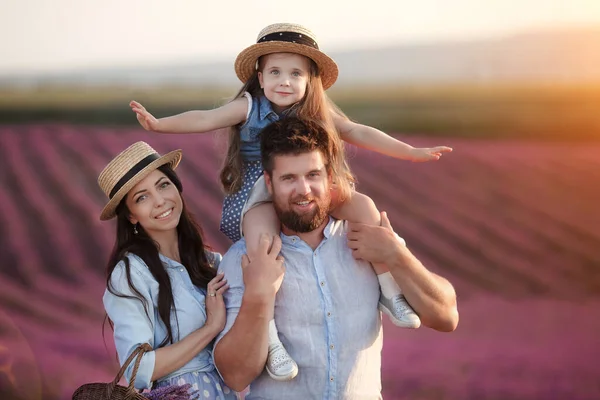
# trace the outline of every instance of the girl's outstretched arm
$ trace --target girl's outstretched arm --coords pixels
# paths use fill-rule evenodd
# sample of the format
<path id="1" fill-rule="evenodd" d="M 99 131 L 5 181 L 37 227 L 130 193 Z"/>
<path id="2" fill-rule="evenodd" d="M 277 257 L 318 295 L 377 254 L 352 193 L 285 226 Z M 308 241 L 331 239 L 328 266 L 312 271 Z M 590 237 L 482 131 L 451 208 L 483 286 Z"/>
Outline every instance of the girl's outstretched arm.
<path id="1" fill-rule="evenodd" d="M 334 112 L 332 116 L 336 127 L 343 140 L 351 144 L 386 155 L 400 159 L 418 162 L 436 160 L 440 158 L 443 153 L 452 151 L 452 147 L 440 146 L 429 148 L 416 148 L 408 144 L 398 140 L 375 128 L 368 126 L 356 123 L 339 115 Z"/>
<path id="2" fill-rule="evenodd" d="M 131 101 L 129 105 L 144 129 L 159 133 L 203 133 L 213 131 L 217 129 L 233 126 L 246 120 L 248 109 L 248 100 L 242 97 L 234 100 L 220 107 L 210 110 L 198 110 L 190 111 L 168 117 L 157 119 L 151 114 L 139 103 L 135 101 Z"/>

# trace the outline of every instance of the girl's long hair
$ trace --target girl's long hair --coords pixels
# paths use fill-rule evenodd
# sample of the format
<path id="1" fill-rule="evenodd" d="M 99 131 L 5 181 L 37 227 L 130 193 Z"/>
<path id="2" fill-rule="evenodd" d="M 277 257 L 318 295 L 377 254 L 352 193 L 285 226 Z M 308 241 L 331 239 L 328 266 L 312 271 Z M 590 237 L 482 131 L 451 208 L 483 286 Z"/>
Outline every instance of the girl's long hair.
<path id="1" fill-rule="evenodd" d="M 348 118 L 343 113 L 327 95 L 324 89 L 317 65 L 309 58 L 310 64 L 309 79 L 304 97 L 296 104 L 292 106 L 291 113 L 297 117 L 321 121 L 328 132 L 332 133 L 331 142 L 331 162 L 332 172 L 339 196 L 339 201 L 343 201 L 349 197 L 353 187 L 354 179 L 346 160 L 343 140 L 335 128 L 332 112 L 343 118 Z M 227 153 L 220 174 L 220 180 L 225 193 L 231 194 L 240 190 L 242 186 L 243 170 L 243 163 L 241 155 L 241 140 L 239 132 L 243 123 L 230 128 Z M 242 98 L 245 92 L 249 92 L 254 99 L 264 95 L 263 91 L 260 87 L 257 70 L 238 92 L 233 99 Z M 263 57 L 258 59 L 259 71 L 263 65 Z"/>
<path id="2" fill-rule="evenodd" d="M 123 199 L 116 210 L 117 218 L 116 241 L 107 265 L 107 290 L 116 296 L 138 300 L 144 305 L 146 315 L 150 320 L 150 313 L 154 312 L 152 304 L 147 304 L 146 300 L 132 282 L 130 265 L 127 254 L 131 253 L 142 259 L 159 285 L 158 300 L 158 313 L 167 330 L 167 334 L 164 341 L 157 346 L 161 347 L 174 342 L 173 328 L 171 324 L 171 315 L 175 307 L 174 303 L 173 290 L 169 276 L 159 256 L 158 246 L 138 223 L 137 227 L 138 233 L 134 234 L 133 227 L 129 219 L 129 211 Z M 192 282 L 197 287 L 206 289 L 209 281 L 216 276 L 216 271 L 210 264 L 206 255 L 205 250 L 210 248 L 204 244 L 202 230 L 187 209 L 184 199 L 182 197 L 182 212 L 177 229 L 179 253 L 181 258 L 181 263 L 186 268 Z M 111 283 L 111 275 L 117 265 L 122 260 L 125 265 L 125 273 L 130 290 L 136 296 L 131 296 L 117 292 Z M 181 194 L 183 190 L 181 182 L 173 169 L 166 165 L 157 168 L 171 180 Z"/>

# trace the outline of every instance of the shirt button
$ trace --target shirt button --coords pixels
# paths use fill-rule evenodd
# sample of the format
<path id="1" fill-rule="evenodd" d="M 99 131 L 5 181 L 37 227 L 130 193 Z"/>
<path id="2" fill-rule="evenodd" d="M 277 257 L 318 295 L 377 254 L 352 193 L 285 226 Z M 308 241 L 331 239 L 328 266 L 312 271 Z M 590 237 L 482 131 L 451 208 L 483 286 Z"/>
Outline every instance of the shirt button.
<path id="1" fill-rule="evenodd" d="M 334 381 L 334 377 L 330 377 L 330 381 L 333 382 Z"/>
<path id="2" fill-rule="evenodd" d="M 334 349 L 334 345 L 332 345 L 334 344 L 330 345 L 330 349 L 334 350 L 332 349 Z"/>
<path id="3" fill-rule="evenodd" d="M 180 268 L 180 271 L 183 272 L 184 270 L 184 268 Z"/>
<path id="4" fill-rule="evenodd" d="M 321 283 L 320 281 L 320 285 L 323 286 L 326 284 L 322 281 Z"/>
<path id="5" fill-rule="evenodd" d="M 327 312 L 327 316 L 330 317 L 331 316 L 331 312 Z"/>

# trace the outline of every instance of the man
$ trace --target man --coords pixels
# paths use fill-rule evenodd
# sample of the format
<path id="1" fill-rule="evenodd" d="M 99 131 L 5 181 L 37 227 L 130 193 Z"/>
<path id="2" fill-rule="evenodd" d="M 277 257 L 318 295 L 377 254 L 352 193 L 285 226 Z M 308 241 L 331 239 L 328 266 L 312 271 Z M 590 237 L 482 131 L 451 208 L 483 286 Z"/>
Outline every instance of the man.
<path id="1" fill-rule="evenodd" d="M 228 386 L 240 391 L 250 384 L 248 399 L 381 399 L 381 356 L 382 340 L 381 315 L 377 307 L 380 292 L 377 278 L 368 262 L 379 262 L 387 264 L 406 297 L 425 325 L 440 331 L 453 331 L 458 323 L 455 292 L 449 282 L 427 270 L 395 236 L 384 213 L 382 226 L 350 225 L 344 221 L 337 221 L 327 215 L 331 201 L 332 176 L 328 153 L 328 135 L 321 124 L 289 117 L 272 124 L 261 132 L 261 147 L 265 181 L 281 224 L 281 238 L 262 237 L 260 252 L 248 259 L 243 239 L 234 244 L 225 255 L 220 266 L 231 286 L 225 295 L 228 323 L 215 344 L 214 359 L 217 367 Z M 298 365 L 300 371 L 294 380 L 284 382 L 273 380 L 263 370 L 267 358 L 269 321 L 274 315 L 281 340 Z"/>

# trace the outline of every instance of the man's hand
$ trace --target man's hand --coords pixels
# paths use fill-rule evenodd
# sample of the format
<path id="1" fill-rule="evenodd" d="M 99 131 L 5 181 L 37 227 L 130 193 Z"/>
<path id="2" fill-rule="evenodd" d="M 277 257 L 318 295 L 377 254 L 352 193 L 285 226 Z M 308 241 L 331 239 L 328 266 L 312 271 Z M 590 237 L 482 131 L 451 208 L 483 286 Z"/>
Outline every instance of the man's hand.
<path id="1" fill-rule="evenodd" d="M 243 277 L 245 288 L 245 294 L 251 296 L 268 296 L 265 298 L 274 298 L 282 283 L 285 270 L 283 263 L 284 259 L 279 254 L 282 246 L 281 239 L 277 236 L 272 237 L 272 242 L 267 234 L 262 234 L 259 240 L 259 244 L 256 253 L 252 255 L 252 260 L 247 255 L 243 255 L 242 260 Z"/>
<path id="2" fill-rule="evenodd" d="M 399 248 L 404 246 L 393 231 L 386 212 L 381 212 L 381 226 L 375 226 L 358 223 L 349 223 L 347 236 L 348 240 L 348 245 L 352 250 L 353 258 L 360 259 L 373 263 L 385 263 L 397 257 Z"/>

